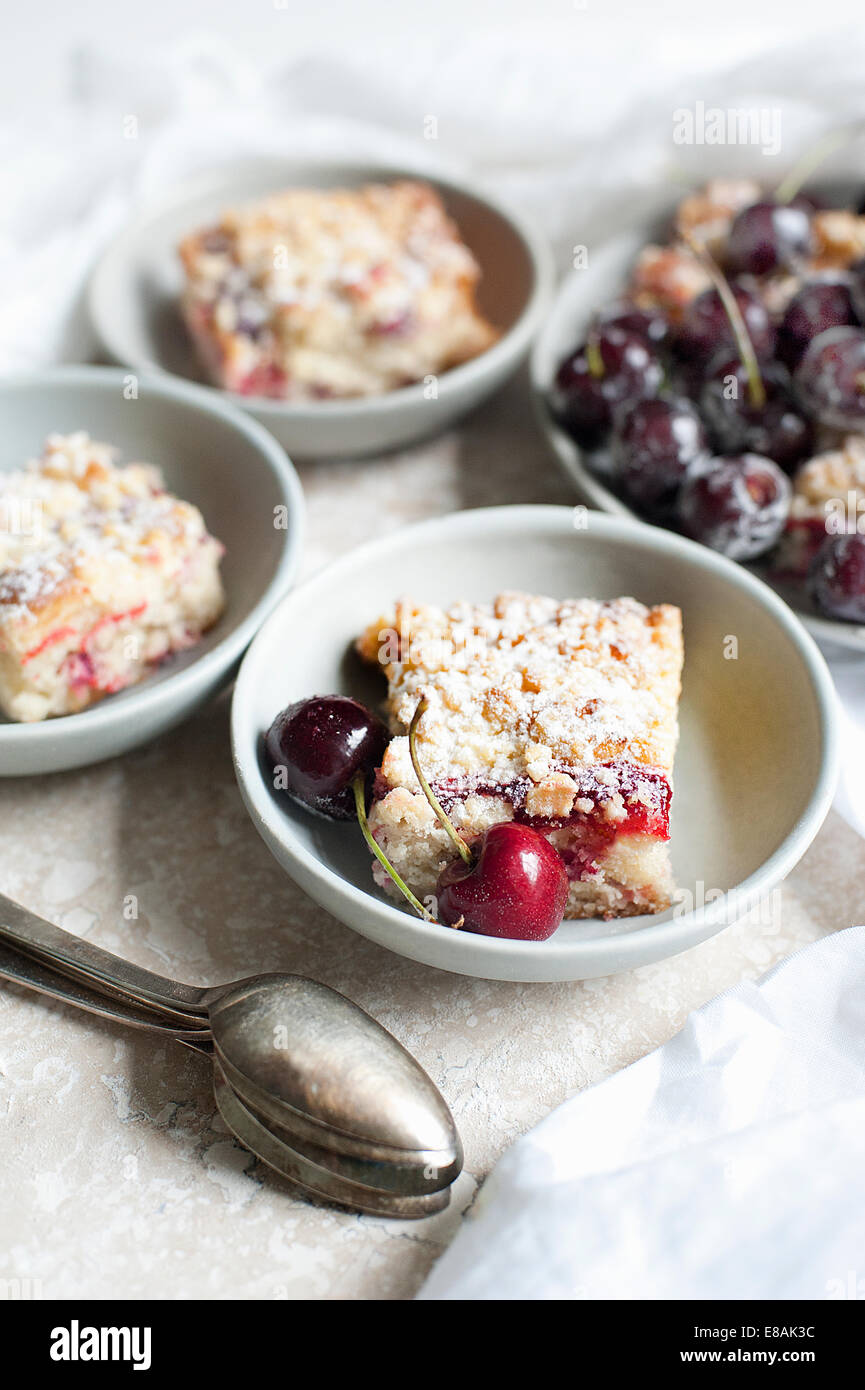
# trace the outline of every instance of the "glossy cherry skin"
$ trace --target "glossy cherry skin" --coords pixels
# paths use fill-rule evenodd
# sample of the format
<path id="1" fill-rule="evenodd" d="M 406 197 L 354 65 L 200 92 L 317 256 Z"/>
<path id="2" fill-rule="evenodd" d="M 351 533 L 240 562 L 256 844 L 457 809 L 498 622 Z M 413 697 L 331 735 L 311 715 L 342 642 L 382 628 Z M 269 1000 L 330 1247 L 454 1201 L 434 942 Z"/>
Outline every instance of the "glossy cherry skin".
<path id="1" fill-rule="evenodd" d="M 696 459 L 707 450 L 706 435 L 698 414 L 691 402 L 683 398 L 659 398 L 636 403 L 620 419 L 613 445 L 613 455 L 616 480 L 628 501 L 646 515 L 661 520 L 669 515 L 685 475 Z"/>
<path id="2" fill-rule="evenodd" d="M 475 863 L 471 867 L 459 859 L 446 866 L 439 877 L 437 888 L 438 917 L 451 927 L 463 919 L 463 929 L 479 934 L 523 940 L 538 941 L 547 939 L 561 923 L 567 901 L 569 885 L 563 861 L 542 834 L 529 827 L 513 821 L 496 824 L 486 831 Z"/>
<path id="3" fill-rule="evenodd" d="M 789 375 L 780 363 L 762 363 L 761 374 L 766 400 L 760 407 L 753 406 L 747 372 L 738 358 L 727 358 L 714 363 L 707 374 L 700 396 L 700 409 L 715 448 L 721 454 L 752 453 L 772 459 L 788 473 L 813 452 L 813 428 L 801 412 L 793 396 Z"/>
<path id="4" fill-rule="evenodd" d="M 665 342 L 670 333 L 670 323 L 666 316 L 657 308 L 641 308 L 627 301 L 619 301 L 600 311 L 597 322 L 602 329 L 616 327 L 641 339 L 651 347 L 656 348 Z"/>
<path id="5" fill-rule="evenodd" d="M 822 423 L 840 429 L 862 430 L 865 426 L 865 330 L 853 327 L 836 327 L 818 335 L 809 345 L 794 374 L 795 389 L 804 409 Z"/>
<path id="6" fill-rule="evenodd" d="M 733 220 L 726 249 L 726 267 L 730 273 L 762 275 L 778 269 L 794 269 L 811 253 L 813 242 L 811 218 L 803 205 L 761 201 L 742 209 Z"/>
<path id="7" fill-rule="evenodd" d="M 686 308 L 676 338 L 675 345 L 678 356 L 692 368 L 705 366 L 723 350 L 731 353 L 737 350 L 734 332 L 724 305 L 716 288 L 710 288 L 698 295 Z M 770 355 L 774 347 L 774 334 L 767 309 L 755 292 L 740 284 L 732 284 L 731 288 L 743 317 L 756 354 L 761 358 Z"/>
<path id="8" fill-rule="evenodd" d="M 859 321 L 865 323 L 865 257 L 850 266 L 848 273 L 850 286 L 854 308 Z"/>
<path id="9" fill-rule="evenodd" d="M 789 479 L 772 460 L 751 454 L 741 456 L 712 458 L 696 463 L 682 487 L 679 497 L 679 518 L 685 533 L 734 560 L 752 560 L 765 553 L 778 541 L 786 523 L 792 491 Z"/>
<path id="10" fill-rule="evenodd" d="M 865 624 L 865 536 L 855 533 L 827 537 L 812 563 L 809 578 L 810 589 L 818 606 L 829 615 L 838 619 Z"/>
<path id="11" fill-rule="evenodd" d="M 797 365 L 811 341 L 821 333 L 833 327 L 857 324 L 859 320 L 854 305 L 850 285 L 839 279 L 826 279 L 808 283 L 791 299 L 784 314 L 777 336 L 777 355 L 792 369 Z"/>
<path id="12" fill-rule="evenodd" d="M 310 809 L 334 819 L 348 820 L 355 818 L 355 804 L 351 784 L 358 771 L 370 775 L 380 764 L 390 736 L 382 721 L 357 701 L 342 695 L 312 697 L 293 704 L 277 715 L 265 737 L 265 754 L 272 769 L 281 773 L 281 789 Z"/>
<path id="13" fill-rule="evenodd" d="M 562 362 L 557 373 L 553 393 L 554 408 L 564 427 L 583 448 L 592 449 L 603 443 L 611 428 L 616 409 L 623 404 L 657 394 L 663 380 L 663 367 L 644 339 L 615 326 L 605 329 L 598 329 L 593 338 L 604 370 L 599 374 L 594 373 L 585 344 Z"/>

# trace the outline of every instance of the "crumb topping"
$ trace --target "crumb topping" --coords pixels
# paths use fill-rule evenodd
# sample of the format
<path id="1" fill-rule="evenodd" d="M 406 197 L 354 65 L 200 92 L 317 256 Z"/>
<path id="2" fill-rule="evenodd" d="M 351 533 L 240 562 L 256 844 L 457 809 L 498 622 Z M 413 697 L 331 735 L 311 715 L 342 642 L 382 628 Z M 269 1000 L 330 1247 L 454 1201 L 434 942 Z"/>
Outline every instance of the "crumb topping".
<path id="1" fill-rule="evenodd" d="M 217 371 L 230 374 L 229 389 L 261 394 L 263 367 L 271 373 L 270 394 L 354 395 L 404 384 L 477 354 L 493 342 L 496 334 L 474 309 L 473 295 L 481 270 L 434 189 L 412 180 L 350 189 L 291 189 L 225 213 L 217 225 L 185 239 L 179 250 L 187 274 L 186 314 L 195 335 L 218 343 Z M 255 392 L 249 392 L 247 378 L 255 372 Z"/>
<path id="2" fill-rule="evenodd" d="M 146 463 L 115 464 L 116 450 L 81 431 L 68 435 L 50 434 L 41 457 L 29 462 L 20 471 L 0 473 L 0 617 L 4 624 L 34 620 L 43 606 L 62 591 L 78 588 L 109 594 L 124 569 L 170 563 L 175 552 L 185 552 L 197 542 L 213 544 L 198 509 L 166 493 L 160 470 Z"/>
<path id="3" fill-rule="evenodd" d="M 436 784 L 455 778 L 502 785 L 524 778 L 526 806 L 539 815 L 569 813 L 588 790 L 586 768 L 592 768 L 592 785 L 605 778 L 615 787 L 619 774 L 601 764 L 629 763 L 671 774 L 677 737 L 677 708 L 682 660 L 681 614 L 670 604 L 649 608 L 631 598 L 560 600 L 507 592 L 488 604 L 457 603 L 446 609 L 402 601 L 393 614 L 372 624 L 357 644 L 363 657 L 382 666 L 389 682 L 387 709 L 395 735 L 382 762 L 382 776 L 387 786 L 417 787 L 405 734 L 420 697 L 425 694 L 431 706 L 418 727 L 418 750 L 426 776 Z"/>
<path id="4" fill-rule="evenodd" d="M 846 436 L 839 447 L 817 455 L 801 466 L 795 475 L 790 516 L 793 521 L 827 517 L 827 506 L 847 507 L 849 492 L 865 499 L 865 435 L 854 433 Z"/>

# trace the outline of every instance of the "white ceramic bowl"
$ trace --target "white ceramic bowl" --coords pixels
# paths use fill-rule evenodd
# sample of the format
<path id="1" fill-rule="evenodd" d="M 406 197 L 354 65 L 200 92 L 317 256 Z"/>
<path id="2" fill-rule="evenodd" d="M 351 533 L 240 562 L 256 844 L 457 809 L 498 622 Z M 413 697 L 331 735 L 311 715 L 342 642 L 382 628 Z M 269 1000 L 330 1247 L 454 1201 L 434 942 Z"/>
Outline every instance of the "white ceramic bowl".
<path id="1" fill-rule="evenodd" d="M 295 472 L 280 446 L 253 420 L 200 388 L 161 376 L 140 378 L 137 399 L 126 399 L 130 376 L 116 369 L 76 366 L 0 379 L 0 416 L 3 422 L 2 469 L 15 469 L 40 452 L 47 433 L 83 430 L 122 449 L 122 461 L 144 460 L 162 466 L 169 489 L 199 506 L 211 531 L 227 546 L 222 571 L 227 593 L 227 612 L 196 647 L 165 662 L 143 681 L 79 713 L 34 724 L 0 722 L 0 775 L 41 774 L 89 764 L 129 750 L 182 720 L 230 679 L 240 656 L 272 607 L 288 588 L 300 557 L 304 525 L 304 498 Z M 274 507 L 287 508 L 287 528 L 274 527 Z"/>
<path id="2" fill-rule="evenodd" d="M 256 637 L 240 669 L 232 709 L 233 754 L 241 791 L 255 825 L 277 859 L 304 890 L 347 925 L 404 956 L 459 973 L 509 980 L 572 980 L 625 970 L 683 950 L 717 931 L 761 894 L 767 894 L 798 860 L 817 831 L 831 801 L 837 767 L 833 686 L 817 647 L 784 603 L 748 572 L 703 547 L 655 528 L 590 512 L 586 530 L 575 530 L 571 508 L 521 506 L 467 511 L 410 527 L 353 552 L 289 594 Z M 261 760 L 261 738 L 278 710 L 305 695 L 346 692 L 374 705 L 384 692 L 382 678 L 361 668 L 350 647 L 356 635 L 400 594 L 445 604 L 459 597 L 485 601 L 505 588 L 562 596 L 634 596 L 648 603 L 672 601 L 684 611 L 686 658 L 672 823 L 672 852 L 677 884 L 691 896 L 660 916 L 563 924 L 547 943 L 495 939 L 425 923 L 385 898 L 372 884 L 368 852 L 356 827 L 313 817 L 274 790 Z M 738 642 L 738 659 L 725 659 L 733 635 Z"/>
<path id="3" fill-rule="evenodd" d="M 585 453 L 558 424 L 548 406 L 549 394 L 558 365 L 582 340 L 596 310 L 621 297 L 630 270 L 641 248 L 651 240 L 664 238 L 669 219 L 647 218 L 625 231 L 611 230 L 610 238 L 592 249 L 588 268 L 570 272 L 561 285 L 531 354 L 531 383 L 538 419 L 551 449 L 574 482 L 582 501 L 612 515 L 631 517 L 636 515 L 587 464 Z M 817 638 L 865 652 L 865 626 L 833 620 L 820 614 L 802 585 L 778 583 L 768 571 L 755 564 L 749 567 L 774 587 Z M 832 184 L 825 188 L 830 198 L 837 198 L 845 187 Z M 678 198 L 669 207 L 670 217 Z"/>
<path id="4" fill-rule="evenodd" d="M 358 456 L 401 447 L 421 437 L 441 432 L 493 392 L 514 371 L 528 349 L 548 302 L 553 280 L 551 257 L 543 241 L 519 216 L 453 180 L 436 179 L 423 170 L 353 164 L 310 164 L 287 160 L 255 159 L 235 162 L 189 183 L 169 201 L 137 217 L 109 246 L 90 281 L 89 304 L 92 321 L 105 350 L 116 360 L 140 368 L 160 368 L 190 380 L 205 380 L 180 315 L 177 302 L 183 280 L 176 248 L 183 236 L 213 221 L 225 208 L 289 186 L 352 187 L 371 181 L 404 177 L 424 179 L 438 190 L 483 270 L 478 299 L 482 310 L 504 333 L 494 346 L 473 360 L 441 374 L 437 399 L 427 399 L 420 383 L 367 399 L 291 403 L 232 395 L 232 399 L 269 428 L 294 457 Z"/>

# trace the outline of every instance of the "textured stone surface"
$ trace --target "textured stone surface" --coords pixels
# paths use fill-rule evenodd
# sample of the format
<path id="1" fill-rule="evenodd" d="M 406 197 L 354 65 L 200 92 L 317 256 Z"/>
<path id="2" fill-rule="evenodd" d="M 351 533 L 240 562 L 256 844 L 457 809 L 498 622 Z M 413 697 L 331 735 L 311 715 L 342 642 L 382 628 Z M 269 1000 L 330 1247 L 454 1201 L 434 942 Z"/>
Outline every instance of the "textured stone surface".
<path id="1" fill-rule="evenodd" d="M 232 1141 L 214 1108 L 207 1060 L 7 986 L 0 992 L 0 1279 L 39 1279 L 44 1297 L 404 1298 L 412 1295 L 471 1203 L 478 1184 L 505 1147 L 565 1097 L 630 1063 L 671 1036 L 695 1006 L 745 976 L 756 977 L 782 956 L 828 932 L 852 924 L 865 898 L 865 858 L 860 840 L 833 814 L 762 924 L 739 926 L 676 958 L 623 976 L 579 984 L 517 985 L 455 977 L 401 959 L 351 933 L 308 900 L 277 868 L 246 817 L 232 777 L 225 696 L 196 720 L 123 760 L 55 777 L 0 782 L 1 889 L 53 919 L 151 968 L 202 984 L 271 968 L 301 970 L 351 995 L 404 1041 L 441 1086 L 454 1110 L 466 1147 L 466 1167 L 448 1212 L 422 1223 L 390 1223 L 306 1204 Z M 416 451 L 379 461 L 303 468 L 311 516 L 306 572 L 384 529 L 454 508 L 516 501 L 567 502 L 573 499 L 536 438 L 520 384 L 476 415 L 463 430 Z M 137 921 L 122 915 L 130 894 L 139 902 Z"/>

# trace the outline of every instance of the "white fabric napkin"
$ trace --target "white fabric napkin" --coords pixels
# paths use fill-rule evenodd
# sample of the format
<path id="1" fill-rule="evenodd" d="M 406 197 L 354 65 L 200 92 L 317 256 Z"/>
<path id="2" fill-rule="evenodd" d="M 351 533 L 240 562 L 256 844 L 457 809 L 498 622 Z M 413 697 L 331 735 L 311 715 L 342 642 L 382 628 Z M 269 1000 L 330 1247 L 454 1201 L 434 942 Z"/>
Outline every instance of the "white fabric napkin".
<path id="1" fill-rule="evenodd" d="M 670 1042 L 630 1067 L 566 1102 L 507 1152 L 483 1187 L 475 1206 L 419 1295 L 422 1300 L 725 1299 L 815 1299 L 865 1297 L 865 925 L 815 943 L 777 965 L 759 984 L 744 982 L 704 1006 Z"/>

